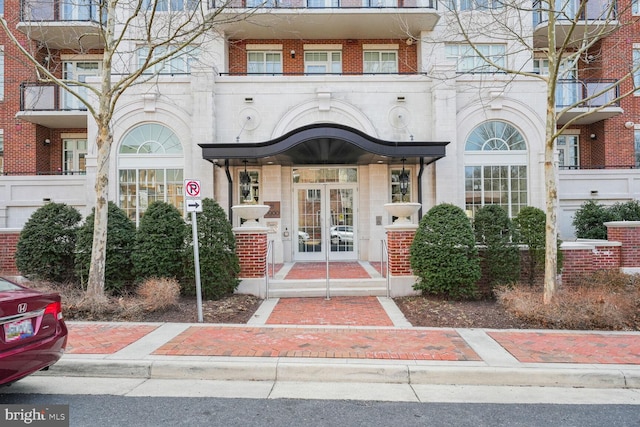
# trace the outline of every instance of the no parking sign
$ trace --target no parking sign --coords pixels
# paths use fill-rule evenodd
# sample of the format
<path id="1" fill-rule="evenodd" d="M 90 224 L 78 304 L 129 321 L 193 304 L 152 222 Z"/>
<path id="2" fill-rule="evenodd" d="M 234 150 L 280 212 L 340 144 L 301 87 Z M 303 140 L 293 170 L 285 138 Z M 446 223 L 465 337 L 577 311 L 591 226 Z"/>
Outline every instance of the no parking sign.
<path id="1" fill-rule="evenodd" d="M 200 181 L 198 180 L 188 179 L 184 181 L 185 192 L 188 197 L 196 198 L 200 196 Z"/>

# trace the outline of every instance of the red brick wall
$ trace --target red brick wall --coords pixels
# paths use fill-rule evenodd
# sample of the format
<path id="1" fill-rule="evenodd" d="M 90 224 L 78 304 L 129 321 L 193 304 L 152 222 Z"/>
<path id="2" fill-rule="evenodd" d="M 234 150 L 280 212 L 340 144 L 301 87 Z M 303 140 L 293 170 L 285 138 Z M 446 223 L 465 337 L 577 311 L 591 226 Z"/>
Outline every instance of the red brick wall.
<path id="1" fill-rule="evenodd" d="M 389 271 L 391 276 L 409 276 L 413 274 L 410 267 L 410 248 L 417 230 L 404 230 L 387 230 L 387 239 L 389 263 Z"/>
<path id="2" fill-rule="evenodd" d="M 363 44 L 399 44 L 398 63 L 400 73 L 414 73 L 418 71 L 417 60 L 417 44 L 407 45 L 404 40 L 399 39 L 347 40 L 343 39 L 333 40 L 307 40 L 290 39 L 282 40 L 276 39 L 272 40 L 229 40 L 229 73 L 245 74 L 247 69 L 247 57 L 246 44 L 282 44 L 283 72 L 293 74 L 304 74 L 304 44 L 342 44 L 342 72 L 346 74 L 351 73 L 363 73 Z M 291 58 L 291 50 L 295 51 L 295 58 Z"/>
<path id="3" fill-rule="evenodd" d="M 607 235 L 609 240 L 619 242 L 622 244 L 621 267 L 640 267 L 640 227 L 613 227 L 607 226 Z"/>
<path id="4" fill-rule="evenodd" d="M 267 233 L 235 233 L 236 243 L 236 252 L 239 258 L 240 264 L 240 271 L 239 278 L 258 278 L 265 277 L 267 261 Z"/>
<path id="5" fill-rule="evenodd" d="M 579 285 L 584 275 L 600 270 L 612 270 L 621 268 L 621 255 L 624 249 L 619 246 L 610 245 L 604 245 L 594 248 L 586 247 L 583 249 L 567 249 L 563 250 L 563 262 L 562 279 L 563 285 Z"/>
<path id="6" fill-rule="evenodd" d="M 19 232 L 4 232 L 0 231 L 0 275 L 19 275 L 15 262 L 15 254 L 17 243 L 19 239 Z"/>

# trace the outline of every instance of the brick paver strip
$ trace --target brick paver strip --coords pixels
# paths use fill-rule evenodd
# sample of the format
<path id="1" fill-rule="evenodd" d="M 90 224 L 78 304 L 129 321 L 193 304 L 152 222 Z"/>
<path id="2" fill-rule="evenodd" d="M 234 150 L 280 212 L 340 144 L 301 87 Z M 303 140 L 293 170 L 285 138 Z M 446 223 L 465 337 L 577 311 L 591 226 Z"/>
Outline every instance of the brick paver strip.
<path id="1" fill-rule="evenodd" d="M 328 300 L 324 298 L 281 298 L 276 305 L 266 323 L 271 324 L 298 325 L 334 325 L 357 326 L 394 326 L 392 322 L 376 297 L 333 297 Z"/>
<path id="2" fill-rule="evenodd" d="M 159 325 L 146 325 L 103 323 L 84 323 L 82 324 L 68 324 L 69 333 L 68 342 L 66 353 L 75 354 L 112 354 L 122 349 L 143 337 L 157 328 Z"/>
<path id="3" fill-rule="evenodd" d="M 326 279 L 326 263 L 322 262 L 306 262 L 302 263 L 295 263 L 291 269 L 287 274 L 285 280 L 322 279 Z M 357 262 L 332 262 L 329 266 L 329 277 L 335 279 L 369 279 L 371 277 L 363 267 Z"/>
<path id="4" fill-rule="evenodd" d="M 454 330 L 442 329 L 435 330 L 399 329 L 364 329 L 282 328 L 226 327 L 192 326 L 153 353 L 157 355 L 237 356 L 248 357 L 309 357 L 375 359 L 424 360 L 463 361 L 480 361 L 479 357 Z"/>
<path id="5" fill-rule="evenodd" d="M 496 331 L 488 334 L 521 362 L 526 363 L 582 363 L 605 364 L 640 364 L 640 339 L 639 335 L 611 334 L 568 333 L 536 332 L 500 332 Z"/>

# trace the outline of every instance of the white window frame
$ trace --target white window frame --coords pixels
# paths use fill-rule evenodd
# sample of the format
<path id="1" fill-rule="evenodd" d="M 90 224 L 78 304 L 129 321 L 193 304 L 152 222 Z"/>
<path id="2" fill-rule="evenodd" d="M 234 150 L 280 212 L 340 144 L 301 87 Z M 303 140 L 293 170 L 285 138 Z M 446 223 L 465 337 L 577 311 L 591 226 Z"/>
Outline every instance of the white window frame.
<path id="1" fill-rule="evenodd" d="M 640 44 L 634 44 L 632 56 L 633 56 L 633 64 L 632 66 L 634 70 L 633 75 L 634 88 L 640 88 Z M 640 96 L 640 90 L 633 93 L 636 96 Z"/>
<path id="2" fill-rule="evenodd" d="M 556 144 L 559 156 L 559 167 L 566 169 L 578 169 L 580 165 L 580 143 L 578 134 L 562 134 L 557 137 Z"/>
<path id="3" fill-rule="evenodd" d="M 254 75 L 280 75 L 283 71 L 283 56 L 281 50 L 247 50 L 247 73 Z M 262 57 L 260 61 L 256 58 L 252 60 L 251 56 L 260 56 Z M 277 58 L 279 61 L 271 60 L 270 62 L 271 57 L 273 59 Z M 259 65 L 259 69 L 255 68 Z"/>
<path id="4" fill-rule="evenodd" d="M 640 0 L 632 0 L 632 14 L 635 15 L 640 15 Z"/>
<path id="5" fill-rule="evenodd" d="M 503 2 L 499 0 L 446 0 L 445 5 L 446 9 L 455 11 L 478 10 L 480 11 L 485 10 L 495 10 L 503 8 Z"/>
<path id="6" fill-rule="evenodd" d="M 63 174 L 86 174 L 86 157 L 88 152 L 87 145 L 87 138 L 66 138 L 62 137 L 62 162 Z"/>
<path id="7" fill-rule="evenodd" d="M 304 52 L 304 68 L 306 74 L 342 74 L 342 51 L 324 50 L 310 50 Z M 309 59 L 310 56 L 326 55 L 326 60 L 313 59 Z M 323 71 L 316 71 L 309 69 L 312 67 L 323 67 Z"/>
<path id="8" fill-rule="evenodd" d="M 634 136 L 635 158 L 635 166 L 636 168 L 640 168 L 640 127 L 636 127 L 634 130 Z"/>
<path id="9" fill-rule="evenodd" d="M 4 100 L 5 84 L 5 63 L 4 46 L 0 44 L 0 100 Z"/>
<path id="10" fill-rule="evenodd" d="M 390 49 L 365 49 L 363 52 L 363 72 L 366 74 L 396 74 L 399 72 L 398 63 L 398 51 Z M 378 59 L 368 59 L 366 58 L 371 55 L 375 55 Z M 393 59 L 390 58 L 392 55 Z"/>
<path id="11" fill-rule="evenodd" d="M 198 6 L 199 2 L 198 0 L 158 0 L 155 4 L 155 12 L 182 12 L 186 11 L 193 10 Z M 154 2 L 151 0 L 144 0 L 143 7 L 144 10 L 152 10 L 152 6 L 154 6 Z"/>
<path id="12" fill-rule="evenodd" d="M 74 57 L 74 59 L 67 59 L 63 58 L 63 79 L 68 80 L 77 81 L 82 83 L 86 83 L 88 78 L 97 77 L 101 75 L 102 71 L 102 61 L 91 57 L 81 58 L 83 57 Z M 70 93 L 61 88 L 62 98 L 62 108 L 66 110 L 86 110 L 86 106 L 78 99 Z M 88 99 L 89 90 L 82 86 L 69 85 L 85 99 Z M 81 67 L 81 64 L 92 64 L 97 66 L 93 69 Z"/>
<path id="13" fill-rule="evenodd" d="M 503 72 L 488 63 L 479 54 L 476 49 L 483 54 L 485 58 L 489 59 L 499 66 L 506 67 L 506 44 L 490 43 L 476 44 L 474 49 L 471 45 L 460 43 L 452 43 L 445 46 L 446 59 L 456 63 L 456 71 L 459 73 L 490 73 Z"/>
<path id="14" fill-rule="evenodd" d="M 184 48 L 184 49 L 148 68 L 144 72 L 144 74 L 173 75 L 183 75 L 190 74 L 192 65 L 197 59 L 199 50 L 196 48 Z M 167 47 L 156 47 L 152 54 L 151 62 L 166 55 L 174 49 L 174 45 Z M 138 67 L 141 69 L 149 54 L 149 47 L 138 47 Z"/>
<path id="15" fill-rule="evenodd" d="M 1 176 L 4 172 L 4 129 L 0 129 L 0 174 Z"/>
<path id="16" fill-rule="evenodd" d="M 469 216 L 473 216 L 476 210 L 483 206 L 492 193 L 498 193 L 505 192 L 504 188 L 494 189 L 499 184 L 506 185 L 506 200 L 502 203 L 495 203 L 507 209 L 509 217 L 514 217 L 521 208 L 528 205 L 529 189 L 528 147 L 526 141 L 518 129 L 511 124 L 500 120 L 490 120 L 476 126 L 468 137 L 465 143 L 464 164 L 465 208 Z M 524 185 L 520 186 L 520 178 L 514 175 L 514 171 L 524 171 Z M 507 173 L 503 176 L 487 176 L 487 172 L 502 171 L 506 169 Z M 469 176 L 469 171 L 479 171 L 479 176 Z M 488 138 L 483 141 L 477 137 L 486 134 Z M 491 134 L 491 128 L 495 125 L 495 132 Z M 480 198 L 480 203 L 475 203 L 476 198 Z M 520 200 L 522 194 L 526 200 Z M 501 138 L 506 135 L 508 139 Z M 472 200 L 469 204 L 469 196 Z"/>

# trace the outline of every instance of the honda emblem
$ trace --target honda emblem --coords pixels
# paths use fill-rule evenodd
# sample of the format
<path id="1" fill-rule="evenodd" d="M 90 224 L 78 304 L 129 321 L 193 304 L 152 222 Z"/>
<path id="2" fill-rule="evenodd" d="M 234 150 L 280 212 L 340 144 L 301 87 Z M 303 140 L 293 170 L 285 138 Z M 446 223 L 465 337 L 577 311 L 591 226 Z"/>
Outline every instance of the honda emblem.
<path id="1" fill-rule="evenodd" d="M 23 312 L 24 314 L 27 310 L 27 303 L 19 303 L 17 307 L 18 313 L 22 314 Z"/>

